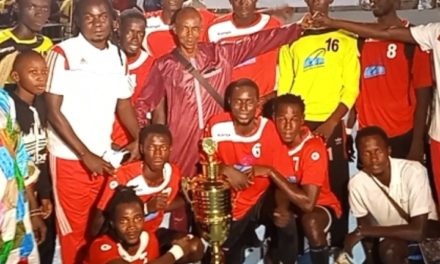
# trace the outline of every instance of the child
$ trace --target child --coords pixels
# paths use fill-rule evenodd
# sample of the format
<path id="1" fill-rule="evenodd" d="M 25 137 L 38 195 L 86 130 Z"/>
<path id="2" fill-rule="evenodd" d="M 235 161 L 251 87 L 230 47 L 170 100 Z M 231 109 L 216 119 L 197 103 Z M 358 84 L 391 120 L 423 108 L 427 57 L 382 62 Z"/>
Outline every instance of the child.
<path id="1" fill-rule="evenodd" d="M 48 230 L 46 240 L 39 246 L 39 250 L 41 263 L 52 263 L 55 244 L 55 231 L 52 199 L 51 195 L 52 191 L 49 175 L 48 164 L 46 157 L 47 134 L 46 133 L 46 112 L 44 99 L 41 94 L 45 91 L 48 75 L 48 71 L 46 63 L 42 55 L 34 51 L 30 50 L 21 53 L 17 56 L 14 62 L 11 76 L 15 83 L 6 85 L 5 89 L 14 101 L 17 121 L 20 126 L 25 147 L 31 159 L 40 171 L 40 174 L 36 186 L 37 195 L 41 205 L 42 215 Z"/>

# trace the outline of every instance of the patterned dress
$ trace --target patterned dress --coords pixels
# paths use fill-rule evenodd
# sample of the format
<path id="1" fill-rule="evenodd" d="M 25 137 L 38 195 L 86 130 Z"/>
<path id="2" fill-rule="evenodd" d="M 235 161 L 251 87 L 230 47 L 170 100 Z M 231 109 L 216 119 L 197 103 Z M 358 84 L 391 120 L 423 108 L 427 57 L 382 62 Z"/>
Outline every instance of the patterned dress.
<path id="1" fill-rule="evenodd" d="M 38 253 L 31 226 L 28 203 L 25 189 L 28 184 L 34 183 L 37 177 L 29 176 L 28 166 L 29 158 L 20 135 L 20 131 L 15 118 L 15 108 L 12 100 L 5 90 L 0 89 L 0 264 L 8 263 L 32 264 L 39 263 Z"/>

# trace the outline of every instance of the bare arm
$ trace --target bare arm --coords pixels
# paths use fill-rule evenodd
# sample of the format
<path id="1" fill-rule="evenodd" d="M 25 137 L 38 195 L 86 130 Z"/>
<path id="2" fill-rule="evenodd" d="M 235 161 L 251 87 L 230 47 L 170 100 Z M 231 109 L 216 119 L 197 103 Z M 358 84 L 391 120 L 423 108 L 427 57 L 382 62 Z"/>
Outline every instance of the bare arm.
<path id="1" fill-rule="evenodd" d="M 314 15 L 314 21 L 315 25 L 319 26 L 323 26 L 333 28 L 338 28 L 346 30 L 354 33 L 362 37 L 367 38 L 372 38 L 389 40 L 393 40 L 410 43 L 417 44 L 410 32 L 409 28 L 400 27 L 398 28 L 380 28 L 375 25 L 364 23 L 355 22 L 330 18 L 325 15 L 320 13 Z"/>
<path id="2" fill-rule="evenodd" d="M 320 191 L 320 187 L 315 185 L 307 185 L 299 187 L 297 184 L 292 184 L 287 181 L 287 179 L 277 172 L 272 169 L 268 175 L 269 175 L 272 181 L 280 190 L 284 192 L 289 200 L 295 205 L 300 208 L 303 212 L 307 213 L 313 211 Z"/>
<path id="3" fill-rule="evenodd" d="M 413 217 L 412 217 L 409 224 L 389 226 L 375 226 L 367 224 L 366 226 L 359 226 L 359 231 L 361 236 L 366 237 L 372 237 L 376 238 L 383 237 L 387 237 L 405 240 L 408 241 L 420 241 L 425 238 L 426 228 L 428 220 L 428 214 L 425 214 Z"/>
<path id="4" fill-rule="evenodd" d="M 63 96 L 49 93 L 46 93 L 45 98 L 48 111 L 48 119 L 50 123 L 55 130 L 62 139 L 74 152 L 78 157 L 86 166 L 91 172 L 101 174 L 105 172 L 108 174 L 113 174 L 114 169 L 110 163 L 106 162 L 101 158 L 92 153 L 77 136 L 70 125 L 68 121 L 62 113 L 60 109 L 63 101 Z"/>
<path id="5" fill-rule="evenodd" d="M 60 109 L 63 101 L 63 96 L 49 93 L 45 93 L 45 99 L 48 111 L 48 119 L 51 125 L 56 131 L 62 139 L 75 153 L 79 158 L 90 152 L 84 144 L 77 136 L 70 125 L 68 121 L 62 113 Z"/>
<path id="6" fill-rule="evenodd" d="M 165 211 L 171 211 L 175 209 L 180 208 L 184 206 L 185 206 L 185 201 L 181 195 L 182 194 L 178 194 L 174 200 L 166 207 Z"/>
<path id="7" fill-rule="evenodd" d="M 133 107 L 132 106 L 130 99 L 118 99 L 118 100 L 116 108 L 116 112 L 119 118 L 124 126 L 129 132 L 133 139 L 137 140 L 139 131 L 139 127 L 136 118 L 135 112 Z"/>
<path id="8" fill-rule="evenodd" d="M 431 87 L 427 88 L 416 89 L 416 108 L 414 112 L 413 138 L 412 139 L 410 151 L 407 158 L 418 161 L 423 162 L 424 148 L 424 140 L 426 128 L 426 121 L 427 119 L 429 106 L 431 102 L 432 96 L 432 91 Z"/>

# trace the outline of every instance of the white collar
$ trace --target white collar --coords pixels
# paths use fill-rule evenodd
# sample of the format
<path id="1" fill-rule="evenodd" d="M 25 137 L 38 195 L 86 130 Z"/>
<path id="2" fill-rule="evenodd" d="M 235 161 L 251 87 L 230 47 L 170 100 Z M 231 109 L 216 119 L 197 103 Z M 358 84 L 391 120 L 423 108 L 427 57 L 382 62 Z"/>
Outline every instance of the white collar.
<path id="1" fill-rule="evenodd" d="M 120 243 L 117 243 L 118 252 L 122 259 L 130 263 L 135 261 L 138 260 L 143 260 L 147 258 L 148 253 L 146 249 L 148 245 L 149 240 L 149 236 L 147 232 L 143 231 L 140 236 L 140 244 L 136 254 L 132 255 L 131 255 L 124 249 Z"/>

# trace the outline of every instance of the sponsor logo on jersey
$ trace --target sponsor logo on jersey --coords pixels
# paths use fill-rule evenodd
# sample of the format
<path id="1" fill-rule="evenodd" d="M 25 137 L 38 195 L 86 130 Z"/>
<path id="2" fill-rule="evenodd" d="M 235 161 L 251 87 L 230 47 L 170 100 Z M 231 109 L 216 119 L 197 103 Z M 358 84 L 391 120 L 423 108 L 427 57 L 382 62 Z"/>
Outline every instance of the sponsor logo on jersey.
<path id="1" fill-rule="evenodd" d="M 288 176 L 287 179 L 288 182 L 291 183 L 297 183 L 297 177 L 295 176 Z"/>
<path id="2" fill-rule="evenodd" d="M 326 51 L 324 48 L 320 48 L 311 53 L 309 56 L 307 56 L 304 62 L 304 67 L 303 65 L 304 70 L 307 70 L 320 67 L 323 67 L 325 63 L 325 55 Z"/>
<path id="3" fill-rule="evenodd" d="M 317 153 L 316 151 L 311 154 L 311 159 L 314 161 L 316 161 L 320 159 L 320 155 L 318 151 Z"/>
<path id="4" fill-rule="evenodd" d="M 365 79 L 372 78 L 383 75 L 387 74 L 386 73 L 385 67 L 381 65 L 373 65 L 365 68 L 364 73 L 364 77 Z"/>

